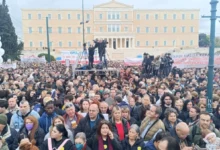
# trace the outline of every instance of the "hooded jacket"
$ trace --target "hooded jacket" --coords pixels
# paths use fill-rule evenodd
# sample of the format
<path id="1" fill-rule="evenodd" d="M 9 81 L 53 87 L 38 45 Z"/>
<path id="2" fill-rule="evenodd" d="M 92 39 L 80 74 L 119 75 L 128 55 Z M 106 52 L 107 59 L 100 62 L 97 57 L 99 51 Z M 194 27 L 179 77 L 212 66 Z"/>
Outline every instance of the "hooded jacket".
<path id="1" fill-rule="evenodd" d="M 18 134 L 16 130 L 12 128 L 8 127 L 10 126 L 9 125 L 5 126 L 5 127 L 0 135 L 1 135 L 3 139 L 5 139 L 8 146 L 8 149 L 11 150 L 15 150 L 18 146 Z"/>
<path id="2" fill-rule="evenodd" d="M 45 134 L 47 134 L 49 131 L 49 129 L 52 123 L 53 119 L 54 118 L 58 115 L 54 112 L 50 115 L 49 115 L 44 112 L 42 116 L 40 117 L 39 122 L 39 126 L 43 129 Z"/>

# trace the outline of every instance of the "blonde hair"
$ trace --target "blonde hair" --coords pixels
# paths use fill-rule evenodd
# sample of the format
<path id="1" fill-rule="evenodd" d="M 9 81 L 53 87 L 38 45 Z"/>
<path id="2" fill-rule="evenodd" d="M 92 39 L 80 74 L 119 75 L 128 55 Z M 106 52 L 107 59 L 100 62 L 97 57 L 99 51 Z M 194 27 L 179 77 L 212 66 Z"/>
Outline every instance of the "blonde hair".
<path id="1" fill-rule="evenodd" d="M 127 107 L 122 107 L 121 109 L 122 113 L 128 113 L 128 117 L 127 120 L 130 120 L 131 116 L 130 115 L 130 109 Z"/>
<path id="2" fill-rule="evenodd" d="M 117 111 L 118 111 L 122 112 L 121 108 L 118 106 L 114 106 L 112 110 L 112 115 L 111 113 L 112 118 L 112 122 L 115 122 L 114 115 L 113 114 Z M 122 120 L 122 115 L 121 118 Z"/>

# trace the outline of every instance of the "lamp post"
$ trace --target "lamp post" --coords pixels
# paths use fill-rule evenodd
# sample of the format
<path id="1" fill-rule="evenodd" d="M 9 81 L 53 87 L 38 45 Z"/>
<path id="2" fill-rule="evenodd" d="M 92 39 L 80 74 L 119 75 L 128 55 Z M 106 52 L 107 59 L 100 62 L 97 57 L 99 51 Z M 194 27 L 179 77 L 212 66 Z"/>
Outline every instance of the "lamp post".
<path id="1" fill-rule="evenodd" d="M 207 106 L 206 110 L 210 113 L 212 113 L 212 101 L 213 95 L 212 97 L 213 87 L 213 80 L 214 76 L 213 72 L 214 68 L 214 57 L 215 41 L 215 33 L 216 19 L 220 17 L 216 16 L 217 8 L 217 6 L 218 0 L 211 0 L 210 4 L 211 6 L 211 16 L 202 16 L 202 18 L 210 18 L 211 22 L 210 37 L 209 57 L 208 72 L 208 80 L 207 95 L 208 93 L 207 102 Z"/>
<path id="2" fill-rule="evenodd" d="M 85 43 L 85 23 L 89 23 L 88 22 L 90 21 L 88 20 L 85 22 L 84 21 L 84 0 L 82 0 L 82 22 L 79 23 L 82 25 L 83 25 L 83 46 L 84 48 L 83 49 L 85 50 L 85 45 L 84 47 Z"/>

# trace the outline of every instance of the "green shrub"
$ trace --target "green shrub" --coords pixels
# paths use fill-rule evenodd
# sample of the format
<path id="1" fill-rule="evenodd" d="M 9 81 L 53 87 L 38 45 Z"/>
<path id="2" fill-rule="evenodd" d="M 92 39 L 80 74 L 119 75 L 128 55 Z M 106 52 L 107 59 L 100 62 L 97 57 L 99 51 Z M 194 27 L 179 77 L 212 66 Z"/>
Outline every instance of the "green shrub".
<path id="1" fill-rule="evenodd" d="M 40 57 L 45 56 L 46 61 L 48 62 L 49 60 L 48 54 L 44 53 L 42 53 L 37 56 Z M 52 55 L 50 55 L 50 59 L 51 61 L 55 61 L 56 60 L 54 56 Z"/>

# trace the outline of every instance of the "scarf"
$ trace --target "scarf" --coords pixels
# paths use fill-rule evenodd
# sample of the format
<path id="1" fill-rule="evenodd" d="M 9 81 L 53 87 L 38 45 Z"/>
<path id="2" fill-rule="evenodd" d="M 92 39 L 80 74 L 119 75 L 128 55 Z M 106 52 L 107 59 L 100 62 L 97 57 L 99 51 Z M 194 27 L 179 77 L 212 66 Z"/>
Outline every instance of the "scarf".
<path id="1" fill-rule="evenodd" d="M 104 146 L 102 137 L 100 135 L 98 138 L 98 150 L 104 150 Z M 108 145 L 107 145 L 109 150 L 113 150 L 112 144 L 109 138 L 107 138 Z"/>

